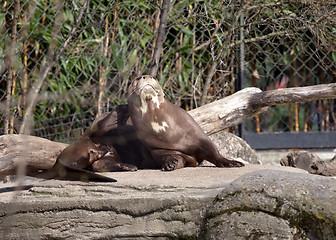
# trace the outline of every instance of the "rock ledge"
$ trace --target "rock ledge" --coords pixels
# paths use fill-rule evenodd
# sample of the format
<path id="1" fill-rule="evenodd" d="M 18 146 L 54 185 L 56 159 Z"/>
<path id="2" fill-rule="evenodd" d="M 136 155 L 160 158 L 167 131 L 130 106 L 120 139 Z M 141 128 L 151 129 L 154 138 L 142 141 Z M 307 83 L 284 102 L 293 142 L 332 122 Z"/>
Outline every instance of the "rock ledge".
<path id="1" fill-rule="evenodd" d="M 336 180 L 331 178 L 310 175 L 299 169 L 286 167 L 255 165 L 248 165 L 244 168 L 224 169 L 209 167 L 187 168 L 169 172 L 163 172 L 155 170 L 143 170 L 136 172 L 109 173 L 105 175 L 117 178 L 118 183 L 87 183 L 83 182 L 50 180 L 44 181 L 33 179 L 25 183 L 35 185 L 31 189 L 18 192 L 6 192 L 5 189 L 11 184 L 0 184 L 0 230 L 5 239 L 194 239 L 198 238 L 215 239 L 217 235 L 210 235 L 224 230 L 215 230 L 214 225 L 223 229 L 224 222 L 217 219 L 231 211 L 235 212 L 239 209 L 232 217 L 248 206 L 256 215 L 256 219 L 263 219 L 264 214 L 269 215 L 288 226 L 281 236 L 289 236 L 295 229 L 291 220 L 299 213 L 298 209 L 308 209 L 315 205 L 310 211 L 317 211 L 316 216 L 328 223 L 326 237 L 329 233 L 336 235 L 329 227 L 335 224 L 335 210 L 324 205 L 330 199 L 330 204 L 335 204 L 335 192 Z M 306 196 L 306 202 L 295 200 L 296 196 Z M 277 200 L 282 198 L 285 203 L 280 210 Z M 261 183 L 268 195 L 261 194 Z M 279 178 L 285 180 L 278 185 L 275 184 Z M 299 208 L 301 203 L 306 203 L 305 207 Z M 324 211 L 320 211 L 323 206 Z M 246 221 L 240 217 L 241 221 Z M 278 217 L 275 212 L 279 213 Z"/>

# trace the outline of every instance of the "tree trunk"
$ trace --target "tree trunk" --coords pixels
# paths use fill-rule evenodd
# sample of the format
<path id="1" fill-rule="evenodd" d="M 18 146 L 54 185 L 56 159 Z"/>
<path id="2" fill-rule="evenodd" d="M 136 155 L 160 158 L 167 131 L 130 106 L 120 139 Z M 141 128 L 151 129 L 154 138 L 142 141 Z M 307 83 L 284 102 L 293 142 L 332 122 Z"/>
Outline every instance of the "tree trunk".
<path id="1" fill-rule="evenodd" d="M 150 71 L 150 75 L 156 77 L 159 66 L 159 61 L 163 46 L 163 43 L 165 39 L 167 21 L 168 17 L 170 1 L 168 0 L 163 0 L 160 17 L 160 23 L 157 34 L 157 37 L 154 50 L 152 63 Z"/>

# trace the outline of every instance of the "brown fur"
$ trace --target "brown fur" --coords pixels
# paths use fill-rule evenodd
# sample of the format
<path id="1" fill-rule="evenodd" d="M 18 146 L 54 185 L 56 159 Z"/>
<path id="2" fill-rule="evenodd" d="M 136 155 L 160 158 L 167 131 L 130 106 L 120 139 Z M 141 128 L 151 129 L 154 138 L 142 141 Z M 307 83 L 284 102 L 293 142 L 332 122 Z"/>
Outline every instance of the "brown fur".
<path id="1" fill-rule="evenodd" d="M 91 170 L 97 172 L 107 172 L 126 171 L 136 171 L 137 169 L 137 167 L 133 165 L 129 164 L 123 163 L 119 160 L 119 161 L 115 159 L 118 157 L 109 155 L 108 156 L 104 156 L 103 158 L 96 161 L 91 165 Z"/>
<path id="2" fill-rule="evenodd" d="M 141 141 L 150 154 L 144 159 L 149 162 L 153 159 L 153 164 L 165 170 L 172 170 L 184 167 L 194 167 L 199 165 L 205 159 L 213 163 L 218 167 L 240 167 L 245 165 L 237 161 L 229 160 L 220 155 L 214 144 L 210 139 L 202 130 L 192 117 L 187 112 L 171 103 L 164 98 L 163 90 L 157 80 L 151 76 L 142 76 L 133 80 L 128 90 L 128 110 L 134 127 L 138 134 L 142 135 Z"/>
<path id="3" fill-rule="evenodd" d="M 70 145 L 66 148 L 59 154 L 57 158 L 57 162 L 69 167 L 81 169 L 85 169 L 89 167 L 93 163 L 97 160 L 102 158 L 108 151 L 108 148 L 92 142 L 89 137 L 83 136 L 78 140 Z"/>
<path id="4" fill-rule="evenodd" d="M 106 177 L 86 170 L 96 161 L 100 159 L 107 153 L 108 149 L 106 146 L 102 146 L 94 144 L 87 136 L 83 136 L 82 138 L 70 145 L 61 152 L 58 156 L 55 164 L 52 169 L 40 174 L 37 174 L 35 177 L 50 179 L 53 178 L 57 178 L 71 180 L 91 181 L 108 182 L 116 182 L 116 180 L 112 178 Z"/>
<path id="5" fill-rule="evenodd" d="M 142 152 L 144 151 L 143 146 L 136 131 L 133 126 L 130 118 L 128 112 L 128 105 L 119 105 L 111 112 L 105 113 L 96 119 L 91 126 L 85 133 L 95 144 L 102 144 L 111 147 L 115 150 L 114 154 L 114 162 L 118 163 L 122 163 L 128 165 L 136 166 L 136 168 L 143 168 L 142 164 L 143 162 Z M 131 171 L 137 170 L 135 168 L 130 166 L 117 170 L 125 170 L 129 169 Z M 114 167 L 110 168 L 114 170 Z"/>

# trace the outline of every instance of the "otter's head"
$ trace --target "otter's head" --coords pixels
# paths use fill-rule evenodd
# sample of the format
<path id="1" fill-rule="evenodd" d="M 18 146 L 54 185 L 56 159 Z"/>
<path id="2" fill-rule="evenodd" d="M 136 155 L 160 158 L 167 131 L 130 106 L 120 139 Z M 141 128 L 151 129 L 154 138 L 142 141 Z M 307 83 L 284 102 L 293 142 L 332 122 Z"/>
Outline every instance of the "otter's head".
<path id="1" fill-rule="evenodd" d="M 152 105 L 156 108 L 159 108 L 161 103 L 164 101 L 164 95 L 163 90 L 156 78 L 152 76 L 148 75 L 144 75 L 136 78 L 132 81 L 128 89 L 128 100 L 129 104 L 136 104 L 141 110 L 143 114 L 147 111 L 148 107 L 148 106 Z"/>

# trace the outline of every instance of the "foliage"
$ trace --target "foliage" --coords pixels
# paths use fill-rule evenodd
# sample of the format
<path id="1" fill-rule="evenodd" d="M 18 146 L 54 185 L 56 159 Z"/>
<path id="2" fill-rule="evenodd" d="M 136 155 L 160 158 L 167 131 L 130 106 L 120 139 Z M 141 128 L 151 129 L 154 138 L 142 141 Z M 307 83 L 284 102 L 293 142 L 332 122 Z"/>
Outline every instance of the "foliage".
<path id="1" fill-rule="evenodd" d="M 188 110 L 200 105 L 203 94 L 208 102 L 231 94 L 236 91 L 237 73 L 244 68 L 246 86 L 256 85 L 263 89 L 274 88 L 284 75 L 289 76 L 289 85 L 315 84 L 323 73 L 326 79 L 334 79 L 336 70 L 336 44 L 335 1 L 278 1 L 270 0 L 244 1 L 244 6 L 238 1 L 219 1 L 182 0 L 171 2 L 165 43 L 162 53 L 158 78 L 164 87 L 167 97 Z M 160 2 L 142 0 L 108 1 L 91 0 L 88 6 L 72 41 L 47 77 L 41 91 L 39 100 L 34 112 L 35 122 L 35 134 L 40 135 L 39 131 L 47 125 L 54 126 L 47 135 L 51 138 L 64 141 L 73 137 L 71 129 L 85 128 L 94 117 L 100 104 L 104 106 L 105 112 L 114 105 L 126 102 L 127 85 L 134 76 L 148 73 L 155 44 L 157 30 L 160 14 Z M 78 11 L 83 4 L 83 0 L 71 1 L 66 0 L 54 1 L 37 0 L 35 1 L 20 1 L 20 11 L 18 23 L 18 36 L 15 40 L 15 48 L 14 65 L 16 76 L 11 95 L 12 102 L 11 113 L 15 119 L 13 125 L 17 128 L 22 118 L 29 97 L 28 93 L 46 61 L 48 51 L 51 47 L 53 36 L 56 36 L 56 51 L 67 38 L 78 16 Z M 0 12 L 0 23 L 2 36 L 0 43 L 0 68 L 1 72 L 0 89 L 5 97 L 8 68 L 6 60 L 11 40 L 11 25 L 13 21 L 14 1 L 6 0 Z M 312 72 L 297 66 L 302 63 L 313 64 L 322 63 Z M 244 42 L 244 58 L 242 64 L 238 54 Z M 208 75 L 211 80 L 208 88 L 204 90 Z M 285 119 L 289 117 L 286 112 L 277 112 Z M 216 63 L 215 71 L 212 77 L 210 69 Z M 299 73 L 300 79 L 295 79 L 295 70 Z M 58 23 L 62 27 L 56 32 Z M 313 54 L 306 60 L 308 52 Z M 303 82 L 311 75 L 309 82 Z M 269 124 L 274 123 L 275 115 Z"/>

